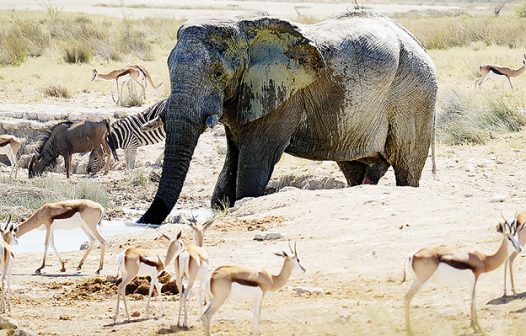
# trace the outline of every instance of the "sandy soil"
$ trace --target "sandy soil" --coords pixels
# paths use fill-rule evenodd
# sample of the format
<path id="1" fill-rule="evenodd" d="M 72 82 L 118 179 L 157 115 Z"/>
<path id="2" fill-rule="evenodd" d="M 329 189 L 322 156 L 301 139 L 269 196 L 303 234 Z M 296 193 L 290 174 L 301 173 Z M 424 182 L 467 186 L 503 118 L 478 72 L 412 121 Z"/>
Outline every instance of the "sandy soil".
<path id="1" fill-rule="evenodd" d="M 265 268 L 277 273 L 282 262 L 271 253 L 286 248 L 286 240 L 296 240 L 303 264 L 308 272 L 293 278 L 284 289 L 265 300 L 261 327 L 262 335 L 338 335 L 361 334 L 387 335 L 404 333 L 402 299 L 410 283 L 400 284 L 404 256 L 423 246 L 443 244 L 478 248 L 486 252 L 496 251 L 501 237 L 494 231 L 501 210 L 510 215 L 516 209 L 522 209 L 526 195 L 524 188 L 526 155 L 524 151 L 526 131 L 501 137 L 484 146 L 438 147 L 438 176 L 433 180 L 428 161 L 420 188 L 395 188 L 392 171 L 387 173 L 380 185 L 328 190 L 305 190 L 289 187 L 268 196 L 242 201 L 216 222 L 205 240 L 213 265 L 236 264 Z M 94 294 L 90 300 L 73 298 L 69 294 L 76 286 L 94 276 L 98 251 L 94 251 L 81 273 L 71 272 L 81 256 L 81 251 L 65 253 L 70 271 L 60 275 L 55 256 L 48 258 L 50 265 L 41 277 L 32 274 L 40 262 L 41 254 L 22 254 L 17 256 L 13 279 L 15 297 L 11 316 L 22 325 L 44 335 L 86 335 L 115 333 L 121 335 L 185 334 L 197 335 L 202 333 L 195 299 L 193 303 L 190 331 L 182 333 L 174 326 L 178 307 L 174 295 L 165 299 L 165 316 L 161 317 L 155 304 L 158 319 L 143 320 L 145 300 L 130 300 L 132 311 L 141 314 L 131 323 L 110 325 L 116 298 L 114 294 Z M 413 309 L 414 328 L 420 333 L 448 335 L 471 334 L 468 321 L 469 291 L 467 287 L 449 288 L 430 286 L 415 297 Z M 502 299 L 502 268 L 482 278 L 479 284 L 478 305 L 481 324 L 489 334 L 502 334 L 523 329 L 525 285 L 522 275 L 525 271 L 525 264 L 521 256 L 514 265 L 519 296 Z M 186 207 L 206 207 L 224 155 L 224 138 L 219 127 L 202 135 L 195 154 L 179 205 Z M 181 226 L 168 224 L 159 229 L 149 229 L 144 233 L 110 240 L 103 276 L 116 274 L 116 255 L 127 246 L 135 245 L 157 249 L 162 255 L 167 243 L 160 238 L 161 231 L 174 236 Z M 275 182 L 293 173 L 297 179 L 318 180 L 329 177 L 344 182 L 334 163 L 305 161 L 285 155 L 278 165 L 274 177 Z M 251 303 L 228 302 L 217 314 L 212 329 L 218 335 L 248 334 L 251 327 Z M 125 178 L 125 171 L 113 171 L 107 176 L 98 178 L 114 197 L 117 201 L 131 189 L 118 189 L 119 181 Z M 155 189 L 155 183 L 131 193 L 138 195 L 132 200 L 139 209 L 145 207 Z M 257 242 L 251 239 L 258 231 L 282 233 L 286 239 L 272 242 Z M 144 164 L 160 153 L 160 145 L 141 149 L 140 162 Z M 321 287 L 320 294 L 297 294 L 293 289 L 297 287 Z M 190 232 L 183 227 L 185 239 L 190 239 Z"/>
<path id="2" fill-rule="evenodd" d="M 65 0 L 51 1 L 52 6 L 58 7 L 65 11 L 121 17 L 125 15 L 133 18 L 139 18 L 151 16 L 168 16 L 172 18 L 189 18 L 204 15 L 241 15 L 261 10 L 265 10 L 271 14 L 289 18 L 305 17 L 309 18 L 322 18 L 337 14 L 353 8 L 353 1 L 331 1 L 327 0 L 319 1 L 241 1 L 237 0 L 227 1 L 201 0 L 196 1 L 180 0 L 157 0 L 153 1 L 135 0 L 124 1 L 124 7 L 119 0 L 84 0 L 72 2 Z M 454 1 L 439 4 L 428 1 L 409 1 L 405 3 L 384 1 L 360 2 L 369 8 L 387 14 L 392 14 L 413 11 L 435 10 L 439 11 L 466 8 L 466 4 L 461 1 Z M 0 9 L 35 10 L 45 10 L 46 5 L 32 0 L 3 0 L 0 4 Z M 480 7 L 487 9 L 487 4 L 481 4 Z M 474 9 L 474 5 L 470 3 L 470 10 Z"/>

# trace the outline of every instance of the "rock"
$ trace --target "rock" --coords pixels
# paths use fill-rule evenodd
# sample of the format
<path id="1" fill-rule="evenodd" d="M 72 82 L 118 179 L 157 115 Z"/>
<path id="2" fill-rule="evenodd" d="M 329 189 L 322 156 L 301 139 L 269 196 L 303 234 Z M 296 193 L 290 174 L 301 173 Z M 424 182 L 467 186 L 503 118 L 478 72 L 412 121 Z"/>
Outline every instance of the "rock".
<path id="1" fill-rule="evenodd" d="M 319 287 L 294 287 L 293 290 L 297 295 L 301 295 L 305 294 L 312 295 L 320 295 L 323 293 L 323 289 Z"/>
<path id="2" fill-rule="evenodd" d="M 464 196 L 464 197 L 469 198 L 473 197 L 473 194 L 471 193 L 466 193 Z"/>
<path id="3" fill-rule="evenodd" d="M 14 333 L 11 335 L 16 336 L 36 336 L 39 335 L 35 332 L 27 329 L 16 329 Z"/>
<path id="4" fill-rule="evenodd" d="M 174 295 L 179 293 L 177 288 L 176 281 L 168 281 L 168 282 L 164 284 L 161 288 L 161 292 L 163 293 L 174 294 Z"/>
<path id="5" fill-rule="evenodd" d="M 497 195 L 493 195 L 490 201 L 492 203 L 500 203 L 505 202 L 508 197 L 507 195 L 501 194 L 495 194 Z"/>
<path id="6" fill-rule="evenodd" d="M 278 233 L 256 233 L 253 239 L 257 241 L 272 240 L 280 239 L 284 238 L 282 234 Z"/>
<path id="7" fill-rule="evenodd" d="M 82 243 L 81 242 L 80 249 L 81 250 L 87 250 L 89 245 L 89 243 L 90 242 L 86 241 Z"/>
<path id="8" fill-rule="evenodd" d="M 149 175 L 149 179 L 150 181 L 155 183 L 159 183 L 161 177 L 160 174 L 154 171 L 151 171 Z"/>
<path id="9" fill-rule="evenodd" d="M 279 190 L 280 194 L 282 192 L 286 192 L 291 191 L 298 190 L 298 188 L 291 186 L 286 186 Z"/>
<path id="10" fill-rule="evenodd" d="M 140 317 L 140 312 L 136 311 L 135 311 L 133 312 L 132 312 L 131 316 L 135 318 Z"/>
<path id="11" fill-rule="evenodd" d="M 16 321 L 7 317 L 0 317 L 0 329 L 16 329 L 18 326 Z"/>

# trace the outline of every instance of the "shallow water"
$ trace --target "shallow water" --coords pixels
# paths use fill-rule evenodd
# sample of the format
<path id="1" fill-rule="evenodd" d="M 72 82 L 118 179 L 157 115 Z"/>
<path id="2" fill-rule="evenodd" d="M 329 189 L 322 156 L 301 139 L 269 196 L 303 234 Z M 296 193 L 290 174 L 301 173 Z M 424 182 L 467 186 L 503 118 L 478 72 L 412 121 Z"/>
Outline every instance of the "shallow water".
<path id="1" fill-rule="evenodd" d="M 82 243 L 89 240 L 84 232 L 79 228 L 71 230 L 58 230 L 54 231 L 55 240 L 55 244 L 59 252 L 72 251 L 79 250 Z M 15 252 L 21 253 L 32 252 L 43 252 L 44 248 L 45 232 L 43 225 L 41 228 L 28 233 L 18 239 L 18 245 L 14 246 Z M 131 222 L 117 221 L 105 221 L 103 220 L 99 229 L 104 238 L 108 238 L 112 236 L 139 232 L 144 230 L 149 227 Z M 51 246 L 50 246 L 47 253 L 52 252 Z"/>

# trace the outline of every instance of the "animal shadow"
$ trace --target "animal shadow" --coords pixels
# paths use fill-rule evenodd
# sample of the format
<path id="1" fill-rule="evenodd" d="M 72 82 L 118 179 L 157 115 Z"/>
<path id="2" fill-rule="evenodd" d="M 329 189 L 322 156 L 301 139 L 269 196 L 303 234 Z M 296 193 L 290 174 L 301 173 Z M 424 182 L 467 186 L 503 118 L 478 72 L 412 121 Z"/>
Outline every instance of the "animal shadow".
<path id="1" fill-rule="evenodd" d="M 493 299 L 487 302 L 486 304 L 491 305 L 499 305 L 506 304 L 512 301 L 517 300 L 522 300 L 526 299 L 526 292 L 522 292 L 515 295 L 512 295 L 508 296 L 508 295 Z M 526 307 L 525 310 L 526 312 Z"/>
<path id="2" fill-rule="evenodd" d="M 145 318 L 132 319 L 128 320 L 123 320 L 120 322 L 113 323 L 109 323 L 102 326 L 104 327 L 110 327 L 135 323 L 143 322 L 151 319 L 152 318 L 147 318 L 143 317 Z"/>

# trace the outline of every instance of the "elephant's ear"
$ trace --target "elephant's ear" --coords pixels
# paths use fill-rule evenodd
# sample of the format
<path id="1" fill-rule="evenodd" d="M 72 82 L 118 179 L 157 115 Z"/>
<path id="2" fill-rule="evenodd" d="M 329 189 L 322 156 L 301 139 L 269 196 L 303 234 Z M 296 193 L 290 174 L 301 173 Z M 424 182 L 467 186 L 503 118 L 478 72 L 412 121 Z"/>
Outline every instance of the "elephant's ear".
<path id="1" fill-rule="evenodd" d="M 320 70 L 326 65 L 320 52 L 313 42 L 304 36 L 297 27 L 286 21 L 270 18 L 260 18 L 255 20 L 241 21 L 239 26 L 247 41 L 247 50 L 248 58 L 246 67 L 242 77 L 239 96 L 238 121 L 242 124 L 258 119 L 277 109 L 295 93 L 311 84 L 317 77 Z"/>

